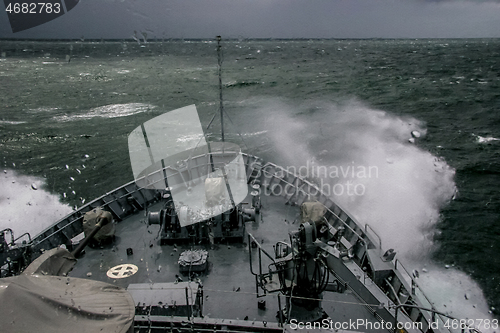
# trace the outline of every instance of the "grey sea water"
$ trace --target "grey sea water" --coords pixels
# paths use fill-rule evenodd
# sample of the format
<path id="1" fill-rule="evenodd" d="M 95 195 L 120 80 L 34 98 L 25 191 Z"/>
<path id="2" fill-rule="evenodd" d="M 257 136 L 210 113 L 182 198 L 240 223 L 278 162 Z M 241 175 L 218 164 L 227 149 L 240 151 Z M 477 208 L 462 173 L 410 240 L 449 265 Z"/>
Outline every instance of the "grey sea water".
<path id="1" fill-rule="evenodd" d="M 437 306 L 452 313 L 475 313 L 468 318 L 500 314 L 500 193 L 500 39 L 460 40 L 232 40 L 224 42 L 223 82 L 228 136 L 247 152 L 304 173 L 334 195 L 362 224 L 370 223 L 382 237 L 384 248 L 393 247 L 420 271 L 420 280 L 430 282 L 429 291 L 438 297 Z M 0 193 L 0 207 L 9 207 L 16 200 L 23 211 L 42 199 L 23 198 L 23 193 L 34 191 L 29 185 L 33 182 L 64 204 L 79 206 L 133 179 L 127 148 L 127 136 L 139 124 L 165 112 L 191 104 L 197 105 L 202 123 L 206 126 L 218 108 L 218 90 L 216 45 L 213 41 L 193 40 L 176 40 L 141 43 L 126 41 L 3 41 L 0 45 L 0 159 L 4 171 Z M 17 212 L 11 209 L 10 217 L 3 217 L 1 226 L 28 230 L 35 217 L 24 214 L 22 219 L 11 216 Z M 216 120 L 207 132 L 217 141 L 220 126 Z M 478 313 L 473 312 L 480 308 L 481 290 L 489 304 Z M 37 214 L 37 223 L 45 226 L 54 221 Z M 355 195 L 347 194 L 349 184 L 359 186 Z M 35 176 L 36 180 L 23 180 L 22 176 Z M 362 174 L 371 167 L 378 173 Z M 475 281 L 482 289 L 478 292 L 472 285 Z M 13 181 L 23 185 L 13 189 Z"/>

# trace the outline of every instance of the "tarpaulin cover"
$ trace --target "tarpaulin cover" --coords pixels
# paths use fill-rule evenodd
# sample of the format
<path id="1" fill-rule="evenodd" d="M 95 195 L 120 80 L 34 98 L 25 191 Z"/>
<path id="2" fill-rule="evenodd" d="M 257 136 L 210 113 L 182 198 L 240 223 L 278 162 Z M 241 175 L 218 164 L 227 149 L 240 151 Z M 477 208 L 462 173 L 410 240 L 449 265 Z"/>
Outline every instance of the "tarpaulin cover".
<path id="1" fill-rule="evenodd" d="M 61 248 L 55 248 L 44 252 L 41 256 L 36 259 L 24 270 L 23 274 L 27 274 L 52 275 L 62 276 L 68 274 L 72 269 L 76 263 L 76 259 L 70 252 L 65 249 Z"/>
<path id="2" fill-rule="evenodd" d="M 0 331 L 5 332 L 25 333 L 23 332 L 52 333 L 66 332 L 83 333 L 104 332 L 123 333 L 128 332 L 132 325 L 135 312 L 134 301 L 128 292 L 122 288 L 102 282 L 84 279 L 53 276 L 31 275 L 18 276 L 0 279 Z"/>
<path id="3" fill-rule="evenodd" d="M 83 225 L 85 236 L 89 235 L 95 227 L 96 223 L 97 223 L 99 218 L 108 219 L 109 223 L 105 224 L 97 233 L 93 238 L 98 242 L 104 241 L 110 237 L 114 236 L 115 232 L 115 223 L 113 223 L 113 219 L 111 213 L 102 209 L 101 207 L 98 207 L 84 214 Z"/>
<path id="4" fill-rule="evenodd" d="M 301 207 L 301 214 L 302 222 L 316 222 L 320 221 L 325 214 L 326 212 L 326 207 L 318 201 L 313 201 L 315 202 L 304 202 Z"/>

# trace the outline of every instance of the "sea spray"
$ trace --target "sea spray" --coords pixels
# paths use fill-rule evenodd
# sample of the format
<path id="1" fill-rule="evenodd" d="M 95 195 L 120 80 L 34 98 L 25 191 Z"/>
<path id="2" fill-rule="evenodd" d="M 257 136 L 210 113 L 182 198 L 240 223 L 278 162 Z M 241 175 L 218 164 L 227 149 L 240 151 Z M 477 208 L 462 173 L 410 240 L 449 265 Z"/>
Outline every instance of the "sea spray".
<path id="1" fill-rule="evenodd" d="M 0 222 L 0 230 L 7 228 L 13 229 L 16 237 L 21 236 L 24 232 L 29 232 L 32 237 L 51 225 L 59 219 L 72 211 L 71 207 L 60 202 L 58 196 L 49 193 L 43 190 L 44 180 L 36 177 L 21 175 L 13 170 L 5 170 L 0 177 L 0 207 L 2 214 L 2 218 Z M 32 187 L 36 186 L 36 190 Z"/>
<path id="2" fill-rule="evenodd" d="M 434 227 L 439 219 L 439 210 L 455 195 L 454 171 L 444 160 L 431 154 L 408 141 L 414 131 L 418 131 L 421 136 L 418 140 L 422 140 L 426 133 L 425 124 L 411 117 L 401 118 L 382 111 L 369 108 L 358 102 L 350 101 L 343 104 L 313 103 L 291 106 L 280 100 L 265 100 L 249 102 L 262 114 L 254 118 L 263 118 L 262 126 L 268 130 L 267 134 L 274 146 L 270 160 L 289 169 L 294 169 L 303 176 L 313 181 L 325 192 L 330 195 L 356 219 L 363 224 L 367 223 L 381 235 L 384 251 L 392 247 L 405 257 L 415 259 L 426 257 L 432 247 Z"/>
<path id="3" fill-rule="evenodd" d="M 430 261 L 430 255 L 437 245 L 433 241 L 442 208 L 455 196 L 457 191 L 454 180 L 455 170 L 448 165 L 445 160 L 418 147 L 418 140 L 425 140 L 426 130 L 425 123 L 410 117 L 401 117 L 368 107 L 357 101 L 349 101 L 341 104 L 310 102 L 298 105 L 283 100 L 256 98 L 246 102 L 245 107 L 252 110 L 242 113 L 252 115 L 252 119 L 264 119 L 258 125 L 260 130 L 267 130 L 266 134 L 273 147 L 261 150 L 267 159 L 298 173 L 317 184 L 324 191 L 330 189 L 329 195 L 363 226 L 367 223 L 382 237 L 383 250 L 394 248 L 410 273 L 413 269 L 420 273 L 417 282 L 435 301 L 433 305 L 439 310 L 460 318 L 491 318 L 482 292 L 475 282 L 464 273 L 452 268 L 440 267 Z M 357 186 L 363 190 L 339 193 L 342 185 L 345 190 L 350 185 L 352 190 Z"/>

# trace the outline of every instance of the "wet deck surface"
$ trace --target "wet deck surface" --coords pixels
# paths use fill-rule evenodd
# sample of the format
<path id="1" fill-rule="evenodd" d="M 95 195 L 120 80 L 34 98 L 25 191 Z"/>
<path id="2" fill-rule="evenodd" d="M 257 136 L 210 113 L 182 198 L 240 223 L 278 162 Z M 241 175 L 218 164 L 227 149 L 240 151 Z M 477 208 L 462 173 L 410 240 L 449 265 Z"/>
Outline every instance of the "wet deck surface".
<path id="1" fill-rule="evenodd" d="M 142 211 L 117 224 L 116 237 L 114 244 L 101 248 L 87 248 L 84 255 L 70 274 L 70 276 L 99 280 L 126 288 L 131 284 L 140 283 L 157 283 L 174 282 L 177 274 L 185 281 L 189 281 L 189 276 L 180 273 L 177 261 L 181 252 L 190 249 L 206 249 L 209 253 L 209 266 L 207 272 L 198 275 L 203 284 L 204 302 L 203 314 L 212 318 L 243 319 L 247 317 L 249 321 L 277 322 L 278 300 L 277 293 L 269 294 L 261 298 L 256 297 L 255 277 L 250 273 L 248 240 L 243 243 L 220 243 L 211 250 L 208 244 L 192 244 L 160 245 L 158 225 L 147 226 L 146 213 Z M 289 242 L 288 231 L 299 228 L 299 207 L 285 205 L 283 198 L 262 196 L 261 218 L 256 222 L 247 222 L 246 231 L 252 233 L 269 253 L 273 253 L 273 245 L 278 241 Z M 323 308 L 334 322 L 347 322 L 351 319 L 366 318 L 373 322 L 373 317 L 364 306 L 358 305 L 359 301 L 350 292 L 342 293 L 324 292 Z M 106 274 L 110 268 L 123 264 L 132 264 L 138 267 L 137 273 L 124 278 L 109 278 Z M 258 300 L 266 300 L 266 310 L 257 309 Z M 148 209 L 155 212 L 162 208 L 162 202 Z M 256 249 L 251 249 L 254 254 L 254 267 L 258 267 Z M 134 255 L 127 255 L 127 248 L 132 248 Z M 281 296 L 282 307 L 286 298 Z"/>

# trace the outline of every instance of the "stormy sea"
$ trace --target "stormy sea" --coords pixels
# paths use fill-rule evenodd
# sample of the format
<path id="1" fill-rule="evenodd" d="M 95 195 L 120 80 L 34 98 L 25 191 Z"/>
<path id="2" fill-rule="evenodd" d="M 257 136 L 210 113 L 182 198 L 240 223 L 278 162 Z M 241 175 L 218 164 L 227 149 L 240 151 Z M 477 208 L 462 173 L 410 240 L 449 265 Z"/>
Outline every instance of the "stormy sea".
<path id="1" fill-rule="evenodd" d="M 399 258 L 418 274 L 418 282 L 441 311 L 463 318 L 487 319 L 500 316 L 500 39 L 340 40 L 223 40 L 222 75 L 226 140 L 237 143 L 244 151 L 298 172 L 315 182 L 363 225 L 367 223 L 381 236 L 383 249 L 394 248 Z M 171 110 L 193 104 L 197 106 L 202 124 L 206 127 L 219 109 L 217 46 L 214 40 L 32 41 L 0 40 L 0 229 L 12 228 L 17 236 L 29 231 L 33 236 L 74 209 L 133 179 L 127 144 L 128 134 L 143 122 Z M 206 133 L 214 140 L 220 140 L 220 122 L 216 119 Z"/>

